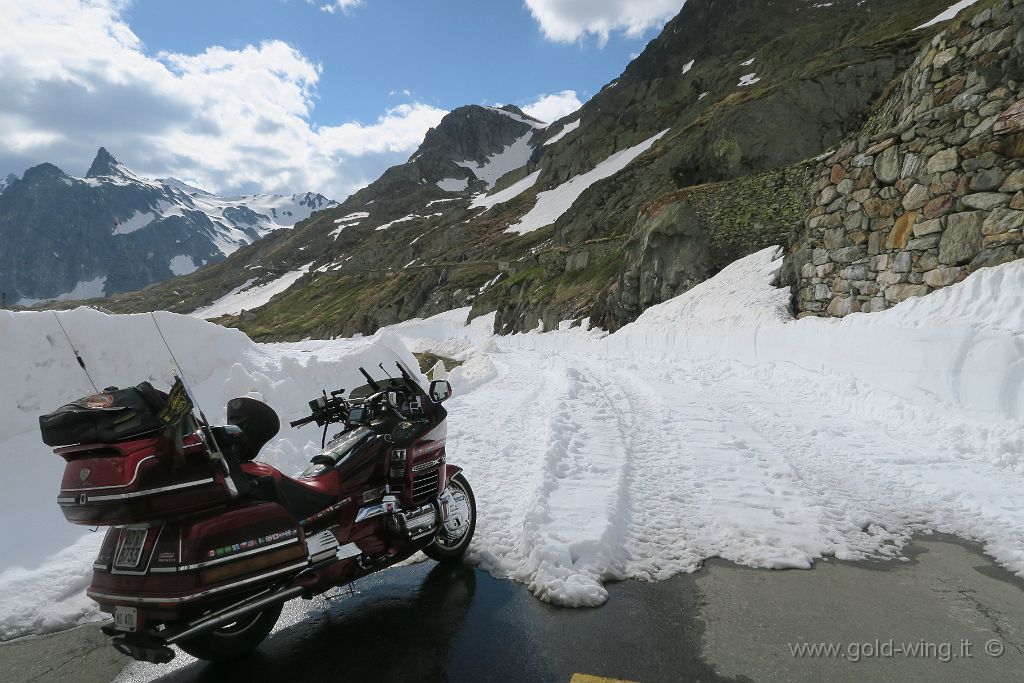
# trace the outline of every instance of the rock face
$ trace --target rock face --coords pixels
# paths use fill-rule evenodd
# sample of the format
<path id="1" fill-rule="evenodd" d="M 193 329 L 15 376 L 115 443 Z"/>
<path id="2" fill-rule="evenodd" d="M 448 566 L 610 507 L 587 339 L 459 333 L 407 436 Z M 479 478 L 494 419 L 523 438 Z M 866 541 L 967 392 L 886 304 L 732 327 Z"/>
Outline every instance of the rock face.
<path id="1" fill-rule="evenodd" d="M 321 195 L 310 193 L 288 197 L 272 195 L 220 198 L 175 180 L 155 181 L 138 177 L 101 147 L 85 178 L 72 177 L 49 163 L 28 169 L 21 180 L 11 176 L 0 184 L 0 238 L 5 246 L 0 252 L 0 295 L 3 305 L 26 305 L 52 298 L 87 298 L 138 289 L 155 282 L 192 272 L 204 265 L 220 261 L 239 247 L 257 240 L 275 229 L 290 226 L 317 210 L 336 205 Z"/>
<path id="2" fill-rule="evenodd" d="M 841 316 L 856 311 L 880 311 L 912 296 L 920 296 L 963 279 L 974 270 L 1024 256 L 1024 195 L 1019 194 L 1024 186 L 1024 91 L 1020 79 L 1022 14 L 1003 1 L 938 33 L 927 43 L 864 128 L 819 162 L 810 191 L 808 216 L 790 249 L 784 280 L 794 286 L 797 310 L 802 314 Z M 857 192 L 843 192 L 836 178 L 852 181 Z"/>

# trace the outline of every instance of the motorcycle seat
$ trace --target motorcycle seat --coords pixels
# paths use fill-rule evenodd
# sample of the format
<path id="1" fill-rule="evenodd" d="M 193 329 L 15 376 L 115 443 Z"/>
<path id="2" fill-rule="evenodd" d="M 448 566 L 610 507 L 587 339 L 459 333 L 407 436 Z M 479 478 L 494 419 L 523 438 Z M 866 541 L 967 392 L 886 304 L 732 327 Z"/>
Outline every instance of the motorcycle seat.
<path id="1" fill-rule="evenodd" d="M 253 486 L 250 494 L 262 500 L 279 503 L 294 517 L 299 520 L 305 519 L 337 502 L 337 497 L 319 490 L 283 475 L 278 478 L 268 475 L 252 477 Z"/>

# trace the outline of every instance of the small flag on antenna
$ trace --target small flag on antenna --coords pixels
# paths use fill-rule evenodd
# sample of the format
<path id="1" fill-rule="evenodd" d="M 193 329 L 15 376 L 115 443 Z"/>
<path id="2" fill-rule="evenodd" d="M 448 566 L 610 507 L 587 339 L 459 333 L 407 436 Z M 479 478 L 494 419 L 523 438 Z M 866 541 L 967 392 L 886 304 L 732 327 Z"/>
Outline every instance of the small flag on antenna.
<path id="1" fill-rule="evenodd" d="M 177 376 L 168 396 L 168 403 L 166 408 L 160 413 L 159 418 L 162 422 L 168 426 L 177 425 L 184 417 L 190 413 L 193 407 L 193 403 L 189 397 L 181 378 Z"/>

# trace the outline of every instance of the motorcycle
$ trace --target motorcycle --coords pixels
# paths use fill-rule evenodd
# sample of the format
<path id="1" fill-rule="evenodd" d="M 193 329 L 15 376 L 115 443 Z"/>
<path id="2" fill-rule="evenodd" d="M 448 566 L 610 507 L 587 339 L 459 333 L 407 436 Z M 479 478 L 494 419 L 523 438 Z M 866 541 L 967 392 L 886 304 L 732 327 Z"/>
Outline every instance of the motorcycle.
<path id="1" fill-rule="evenodd" d="M 87 593 L 114 622 L 102 628 L 118 651 L 142 662 L 167 663 L 175 656 L 171 644 L 198 658 L 211 661 L 233 660 L 257 647 L 272 630 L 286 601 L 314 596 L 400 562 L 420 550 L 437 562 L 460 563 L 475 532 L 476 504 L 471 487 L 458 466 L 447 463 L 445 402 L 453 393 L 447 380 L 434 380 L 426 391 L 401 361 L 395 361 L 399 376 L 376 380 L 363 368 L 358 368 L 367 383 L 345 394 L 341 389 L 309 401 L 310 416 L 290 423 L 293 428 L 313 423 L 324 428 L 322 449 L 295 479 L 254 458 L 279 429 L 279 418 L 268 405 L 250 398 L 232 398 L 227 407 L 227 426 L 211 426 L 195 418 L 191 397 L 179 379 L 168 395 L 145 383 L 130 389 L 111 388 L 77 401 L 39 419 L 44 439 L 67 462 L 57 501 L 67 520 L 77 525 L 109 526 L 96 559 Z M 341 428 L 329 441 L 326 434 L 333 424 Z"/>

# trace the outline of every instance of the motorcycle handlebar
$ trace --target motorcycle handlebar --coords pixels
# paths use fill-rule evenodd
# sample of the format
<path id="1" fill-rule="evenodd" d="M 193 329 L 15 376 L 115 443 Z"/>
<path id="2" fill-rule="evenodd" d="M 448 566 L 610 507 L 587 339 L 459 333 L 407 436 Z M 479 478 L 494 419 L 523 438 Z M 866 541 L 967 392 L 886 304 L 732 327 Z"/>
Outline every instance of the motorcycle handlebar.
<path id="1" fill-rule="evenodd" d="M 299 427 L 312 422 L 316 420 L 315 416 L 312 415 L 305 418 L 298 420 L 290 422 L 290 426 L 293 428 Z"/>

